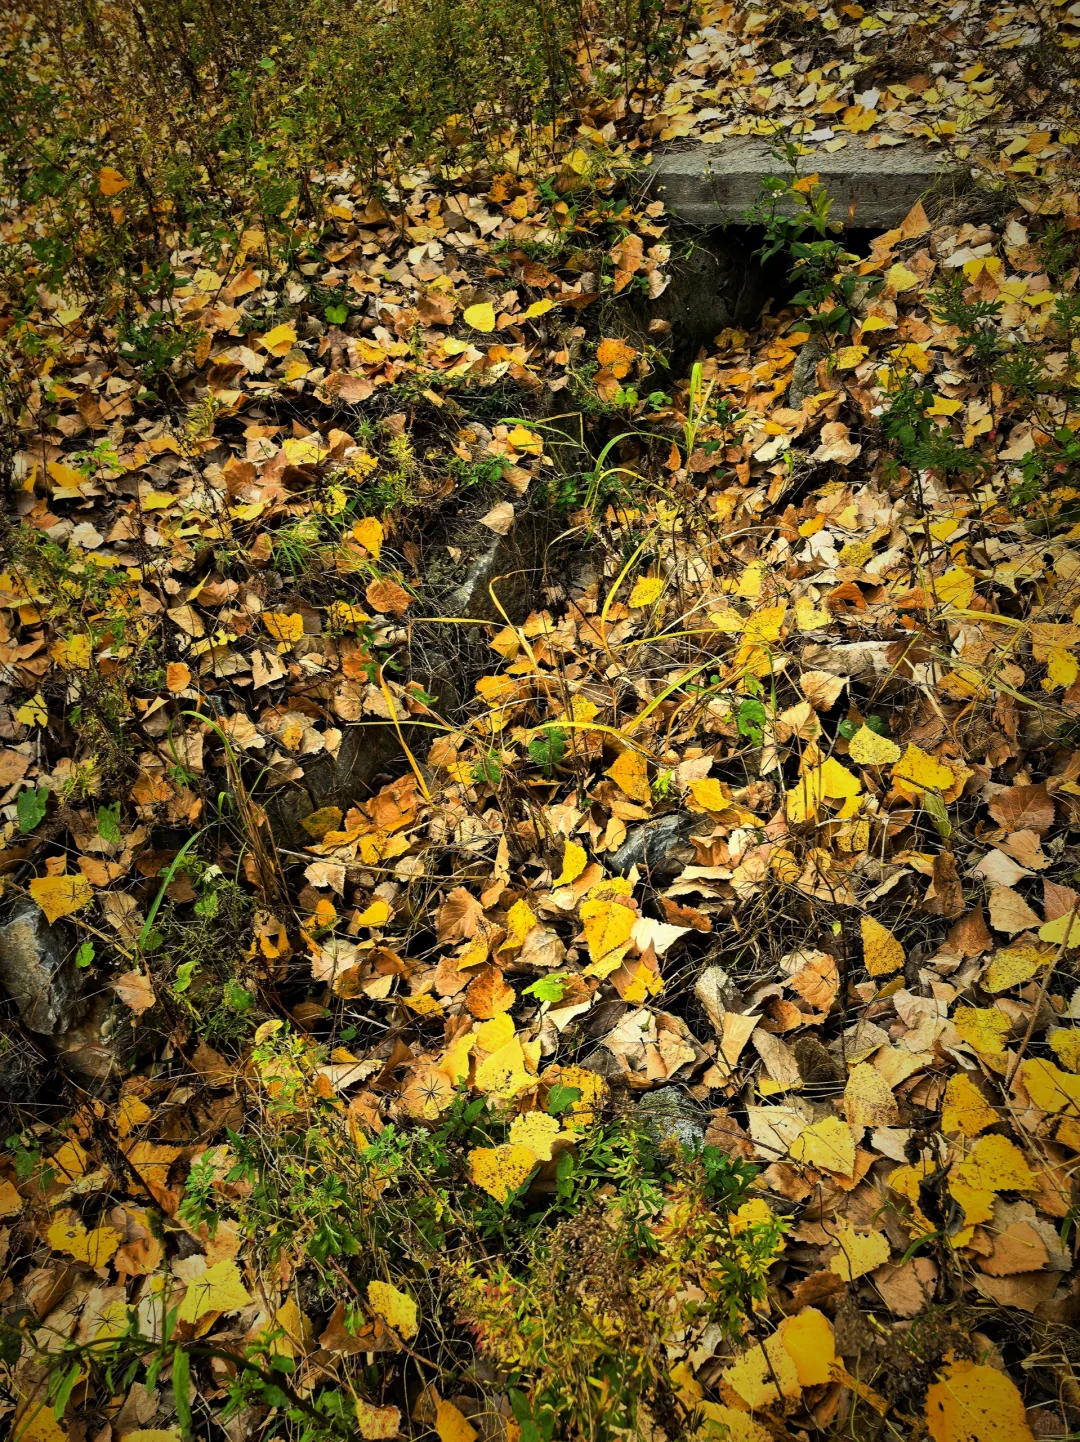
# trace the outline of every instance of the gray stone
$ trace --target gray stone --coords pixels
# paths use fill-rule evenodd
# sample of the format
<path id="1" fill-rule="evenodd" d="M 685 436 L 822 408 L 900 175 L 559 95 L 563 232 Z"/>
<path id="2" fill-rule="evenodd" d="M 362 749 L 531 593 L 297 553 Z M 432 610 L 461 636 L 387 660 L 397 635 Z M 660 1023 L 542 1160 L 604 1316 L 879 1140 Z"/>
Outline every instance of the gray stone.
<path id="1" fill-rule="evenodd" d="M 704 227 L 742 220 L 760 198 L 762 177 L 790 175 L 783 161 L 772 154 L 766 141 L 752 137 L 731 137 L 716 145 L 703 145 L 662 155 L 652 165 L 651 191 L 679 221 Z M 863 138 L 852 136 L 844 149 L 831 153 L 819 151 L 800 160 L 800 173 L 817 173 L 832 199 L 830 219 L 840 223 L 882 230 L 897 225 L 942 172 L 941 156 L 914 142 L 869 150 Z M 781 213 L 794 214 L 793 203 L 780 205 Z"/>
<path id="2" fill-rule="evenodd" d="M 609 858 L 608 867 L 619 875 L 626 875 L 636 865 L 646 871 L 662 875 L 675 875 L 695 856 L 688 839 L 695 830 L 707 824 L 707 818 L 686 813 L 677 812 L 632 828 L 623 843 Z"/>
<path id="3" fill-rule="evenodd" d="M 24 1025 L 30 1030 L 43 1036 L 56 1037 L 66 1031 L 80 1017 L 83 1007 L 79 975 L 72 955 L 68 934 L 58 926 L 50 926 L 40 908 L 31 900 L 19 905 L 0 929 L 0 985 L 15 1002 Z"/>
<path id="4" fill-rule="evenodd" d="M 664 1141 L 676 1142 L 687 1149 L 698 1150 L 704 1143 L 706 1124 L 700 1113 L 677 1087 L 669 1086 L 648 1093 L 640 1099 L 635 1109 L 637 1115 L 647 1120 Z"/>

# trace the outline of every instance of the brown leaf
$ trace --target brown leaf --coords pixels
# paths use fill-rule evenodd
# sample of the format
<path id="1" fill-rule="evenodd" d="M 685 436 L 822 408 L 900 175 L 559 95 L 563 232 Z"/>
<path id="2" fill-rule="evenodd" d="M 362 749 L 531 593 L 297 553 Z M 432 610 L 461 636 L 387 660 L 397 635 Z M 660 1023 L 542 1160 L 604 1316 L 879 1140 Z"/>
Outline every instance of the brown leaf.
<path id="1" fill-rule="evenodd" d="M 382 613 L 390 612 L 398 616 L 403 615 L 412 602 L 412 598 L 398 583 L 386 578 L 371 581 L 366 589 L 365 596 L 369 605 L 376 611 Z"/>
<path id="2" fill-rule="evenodd" d="M 140 972 L 133 970 L 113 978 L 111 985 L 123 1002 L 139 1016 L 155 1005 L 156 1000 L 151 982 L 148 976 Z"/>
<path id="3" fill-rule="evenodd" d="M 983 908 L 979 906 L 955 922 L 948 934 L 947 940 L 949 949 L 969 958 L 983 955 L 993 944 L 985 919 Z"/>
<path id="4" fill-rule="evenodd" d="M 1032 830 L 1042 836 L 1054 822 L 1054 803 L 1047 791 L 1045 783 L 1034 785 L 1017 785 L 1005 788 L 995 796 L 989 805 L 990 813 L 1001 826 L 1010 832 L 1022 829 Z"/>
<path id="5" fill-rule="evenodd" d="M 962 889 L 954 857 L 951 852 L 941 852 L 934 858 L 932 878 L 922 904 L 922 909 L 931 914 L 951 918 L 961 915 L 965 909 Z"/>

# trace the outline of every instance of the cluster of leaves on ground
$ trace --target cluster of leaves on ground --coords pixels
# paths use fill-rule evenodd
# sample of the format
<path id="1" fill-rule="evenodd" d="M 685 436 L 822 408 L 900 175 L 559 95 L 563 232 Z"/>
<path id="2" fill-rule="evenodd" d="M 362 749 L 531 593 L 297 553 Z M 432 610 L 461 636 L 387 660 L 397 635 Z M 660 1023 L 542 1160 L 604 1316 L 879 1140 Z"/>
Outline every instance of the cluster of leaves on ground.
<path id="1" fill-rule="evenodd" d="M 236 15 L 93 5 L 4 21 L 3 389 L 8 517 L 0 602 L 3 902 L 54 926 L 80 1007 L 58 1021 L 48 991 L 14 988 L 1 1062 L 11 1101 L 0 1180 L 4 1414 L 20 1441 L 176 1442 L 186 1436 L 491 1439 L 914 1437 L 960 1442 L 1066 1437 L 1078 1426 L 1074 1172 L 1080 1152 L 1080 558 L 1080 225 L 1076 165 L 1077 6 L 959 5 L 916 13 L 847 6 L 508 6 L 318 6 Z M 777 174 L 756 217 L 790 284 L 755 327 L 721 333 L 678 375 L 649 307 L 670 283 L 673 231 L 643 184 L 651 142 L 756 135 L 775 143 Z M 834 229 L 814 154 L 907 142 L 933 147 L 966 190 L 932 195 L 857 255 Z M 499 575 L 468 597 L 469 554 L 536 532 L 555 558 L 519 614 Z M 372 781 L 346 797 L 358 736 Z"/>

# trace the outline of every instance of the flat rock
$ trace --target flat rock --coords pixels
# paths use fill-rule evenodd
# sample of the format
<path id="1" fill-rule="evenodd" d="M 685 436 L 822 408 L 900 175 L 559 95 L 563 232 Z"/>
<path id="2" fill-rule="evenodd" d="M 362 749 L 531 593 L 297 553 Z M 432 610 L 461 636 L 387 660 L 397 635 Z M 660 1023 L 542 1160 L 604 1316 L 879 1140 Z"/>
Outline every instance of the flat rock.
<path id="1" fill-rule="evenodd" d="M 822 150 L 801 159 L 801 174 L 817 173 L 833 201 L 829 218 L 844 224 L 883 230 L 898 224 L 943 170 L 941 156 L 914 142 L 868 149 L 864 138 L 852 136 L 846 147 L 831 154 Z M 653 162 L 651 190 L 677 219 L 700 227 L 744 220 L 746 212 L 758 202 L 762 177 L 787 175 L 787 166 L 772 153 L 766 141 L 752 137 L 731 137 L 721 142 L 663 154 Z M 794 214 L 794 205 L 788 202 L 779 206 L 781 213 Z"/>
<path id="2" fill-rule="evenodd" d="M 81 1015 L 82 1005 L 80 978 L 73 961 L 70 937 L 62 927 L 48 924 L 41 909 L 31 901 L 20 903 L 0 929 L 0 987 L 14 1000 L 24 1025 L 30 1030 L 43 1036 L 58 1037 Z"/>

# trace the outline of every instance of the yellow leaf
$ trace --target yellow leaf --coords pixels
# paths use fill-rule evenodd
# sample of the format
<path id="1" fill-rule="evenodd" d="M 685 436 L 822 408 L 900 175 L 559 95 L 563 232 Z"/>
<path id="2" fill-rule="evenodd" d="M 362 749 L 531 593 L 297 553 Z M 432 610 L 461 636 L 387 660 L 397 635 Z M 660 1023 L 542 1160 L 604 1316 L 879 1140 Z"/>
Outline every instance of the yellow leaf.
<path id="1" fill-rule="evenodd" d="M 1063 1111 L 1072 1116 L 1080 1116 L 1080 1075 L 1061 1070 L 1044 1058 L 1029 1058 L 1024 1061 L 1020 1068 L 1025 1088 L 1035 1106 L 1048 1113 L 1053 1114 Z"/>
<path id="2" fill-rule="evenodd" d="M 813 1307 L 806 1307 L 796 1315 L 787 1317 L 780 1323 L 779 1330 L 785 1349 L 794 1363 L 798 1380 L 802 1387 L 823 1385 L 831 1380 L 831 1365 L 836 1360 L 834 1329 L 831 1323 L 825 1315 Z"/>
<path id="3" fill-rule="evenodd" d="M 909 743 L 901 759 L 894 767 L 892 774 L 893 785 L 900 794 L 911 800 L 919 801 L 927 791 L 937 792 L 946 790 L 954 784 L 955 776 L 952 771 L 913 743 Z"/>
<path id="4" fill-rule="evenodd" d="M 951 1020 L 962 1038 L 978 1052 L 987 1055 L 1002 1055 L 1006 1049 L 1004 1039 L 1012 1027 L 1007 1015 L 996 1008 L 976 1008 L 964 1006 L 958 1009 Z"/>
<path id="5" fill-rule="evenodd" d="M 538 1162 L 535 1155 L 527 1146 L 511 1143 L 494 1148 L 475 1148 L 469 1152 L 469 1164 L 472 1181 L 501 1203 L 505 1203 L 510 1193 L 517 1190 L 525 1181 Z"/>
<path id="6" fill-rule="evenodd" d="M 57 640 L 49 647 L 50 655 L 63 669 L 89 669 L 92 661 L 92 646 L 90 637 L 83 633 L 70 638 Z"/>
<path id="7" fill-rule="evenodd" d="M 863 790 L 861 780 L 848 770 L 833 757 L 828 757 L 820 766 L 821 788 L 823 796 L 836 800 L 857 796 Z"/>
<path id="8" fill-rule="evenodd" d="M 100 1268 L 111 1259 L 123 1240 L 123 1233 L 107 1225 L 99 1226 L 89 1231 L 75 1214 L 68 1212 L 57 1217 L 48 1229 L 47 1239 L 51 1247 L 95 1268 Z"/>
<path id="9" fill-rule="evenodd" d="M 966 1361 L 953 1363 L 940 1380 L 929 1387 L 926 1397 L 926 1424 L 932 1442 L 1034 1442 L 1022 1397 L 1014 1383 L 1005 1373 L 990 1365 L 974 1365 Z"/>
<path id="10" fill-rule="evenodd" d="M 384 529 L 381 522 L 375 517 L 366 517 L 357 522 L 352 529 L 352 537 L 369 552 L 374 560 L 379 558 L 384 537 Z"/>
<path id="11" fill-rule="evenodd" d="M 48 723 L 48 715 L 44 700 L 40 692 L 36 692 L 32 699 L 19 706 L 16 711 L 16 718 L 22 725 L 33 726 L 42 726 Z"/>
<path id="12" fill-rule="evenodd" d="M 757 608 L 745 621 L 743 639 L 746 644 L 767 645 L 780 639 L 784 619 L 786 614 L 787 607 L 784 603 L 776 606 Z"/>
<path id="13" fill-rule="evenodd" d="M 957 1177 L 973 1188 L 993 1192 L 1008 1190 L 1035 1190 L 1036 1179 L 1023 1154 L 1013 1143 L 1003 1136 L 991 1134 L 976 1141 L 969 1157 L 956 1168 Z"/>
<path id="14" fill-rule="evenodd" d="M 507 937 L 499 949 L 500 952 L 519 948 L 537 923 L 537 917 L 525 899 L 520 899 L 511 906 L 507 916 Z"/>
<path id="15" fill-rule="evenodd" d="M 963 401 L 956 399 L 951 399 L 935 394 L 934 403 L 925 413 L 931 416 L 950 416 L 955 414 L 963 408 Z M 951 522 L 954 530 L 956 522 Z"/>
<path id="16" fill-rule="evenodd" d="M 957 567 L 949 570 L 933 581 L 933 590 L 936 598 L 944 604 L 954 606 L 962 610 L 969 607 L 974 593 L 975 584 L 974 579 L 966 570 Z"/>
<path id="17" fill-rule="evenodd" d="M 647 774 L 647 764 L 645 758 L 638 752 L 627 748 L 608 769 L 605 774 L 612 778 L 623 792 L 632 799 L 647 804 L 651 797 Z"/>
<path id="18" fill-rule="evenodd" d="M 998 1121 L 998 1114 L 967 1074 L 960 1071 L 951 1077 L 946 1085 L 941 1124 L 943 1133 L 961 1132 L 965 1137 L 973 1137 Z"/>
<path id="19" fill-rule="evenodd" d="M 811 631 L 824 629 L 830 626 L 833 618 L 827 609 L 816 607 L 812 599 L 807 596 L 802 596 L 795 603 L 795 619 L 797 628 L 802 631 Z"/>
<path id="20" fill-rule="evenodd" d="M 20 1406 L 16 1414 L 11 1435 L 11 1442 L 69 1442 L 71 1435 L 67 1426 L 55 1419 L 52 1403 L 45 1400 L 43 1387 L 35 1398 Z"/>
<path id="21" fill-rule="evenodd" d="M 562 869 L 558 877 L 553 881 L 553 886 L 561 886 L 569 884 L 582 875 L 587 865 L 587 854 L 585 848 L 568 839 L 564 843 L 564 848 Z"/>
<path id="22" fill-rule="evenodd" d="M 1063 1066 L 1073 1072 L 1080 1073 L 1080 1028 L 1059 1028 L 1051 1032 L 1048 1037 L 1049 1045 Z"/>
<path id="23" fill-rule="evenodd" d="M 512 1123 L 509 1132 L 509 1140 L 512 1145 L 523 1147 L 530 1151 L 538 1161 L 549 1161 L 552 1157 L 552 1142 L 561 1130 L 559 1120 L 539 1110 L 517 1115 Z"/>
<path id="24" fill-rule="evenodd" d="M 486 333 L 491 332 L 495 329 L 495 312 L 491 303 L 484 302 L 470 306 L 463 312 L 463 317 L 467 325 L 475 329 Z"/>
<path id="25" fill-rule="evenodd" d="M 874 766 L 890 765 L 900 759 L 901 753 L 900 749 L 893 741 L 863 724 L 851 738 L 848 748 L 848 755 L 851 761 L 859 765 Z"/>
<path id="26" fill-rule="evenodd" d="M 844 1110 L 849 1126 L 878 1128 L 899 1125 L 899 1112 L 895 1097 L 887 1081 L 880 1071 L 870 1063 L 857 1063 L 850 1070 L 844 1094 Z"/>
<path id="27" fill-rule="evenodd" d="M 32 898 L 45 914 L 50 925 L 60 918 L 74 913 L 92 901 L 93 892 L 90 882 L 81 875 L 48 876 L 31 880 L 28 889 Z"/>
<path id="28" fill-rule="evenodd" d="M 435 1430 L 441 1442 L 475 1442 L 479 1435 L 462 1413 L 451 1401 L 441 1400 L 436 1404 Z"/>
<path id="29" fill-rule="evenodd" d="M 888 1261 L 890 1256 L 890 1244 L 884 1232 L 874 1231 L 865 1234 L 856 1232 L 847 1222 L 839 1224 L 836 1236 L 840 1251 L 829 1263 L 830 1270 L 849 1283 L 874 1270 Z"/>
<path id="30" fill-rule="evenodd" d="M 598 887 L 581 906 L 580 913 L 592 963 L 585 974 L 605 977 L 618 968 L 629 947 L 633 928 L 638 918 L 636 908 L 621 901 L 624 896 L 628 902 L 629 884 L 619 878 Z"/>
<path id="31" fill-rule="evenodd" d="M 401 1429 L 401 1413 L 396 1406 L 379 1407 L 357 1397 L 355 1404 L 357 1423 L 360 1436 L 366 1442 L 379 1442 L 379 1439 L 391 1439 L 399 1436 Z M 129 1442 L 130 1435 L 124 1441 Z"/>
<path id="32" fill-rule="evenodd" d="M 522 425 L 517 425 L 507 434 L 507 441 L 516 450 L 521 453 L 539 456 L 543 450 L 543 439 L 537 432 L 533 431 Z"/>
<path id="33" fill-rule="evenodd" d="M 1048 691 L 1071 687 L 1080 673 L 1080 667 L 1075 656 L 1064 648 L 1051 648 L 1047 658 L 1047 674 L 1041 683 L 1042 689 Z"/>
<path id="34" fill-rule="evenodd" d="M 367 1299 L 374 1312 L 404 1340 L 408 1340 L 417 1334 L 419 1327 L 418 1309 L 414 1300 L 391 1284 L 378 1280 L 373 1280 L 367 1284 Z"/>
<path id="35" fill-rule="evenodd" d="M 179 1321 L 194 1323 L 207 1312 L 224 1313 L 237 1311 L 249 1305 L 252 1299 L 244 1285 L 235 1260 L 227 1259 L 209 1266 L 203 1274 L 190 1282 L 177 1314 Z"/>
<path id="36" fill-rule="evenodd" d="M 1068 912 L 1051 921 L 1043 923 L 1039 928 L 1037 933 L 1040 940 L 1046 943 L 1073 948 L 1080 946 L 1080 909 L 1076 912 Z"/>
<path id="37" fill-rule="evenodd" d="M 355 922 L 359 925 L 371 927 L 380 927 L 391 917 L 391 908 L 385 900 L 377 898 L 361 913 L 355 917 Z"/>
<path id="38" fill-rule="evenodd" d="M 1052 958 L 1029 944 L 1021 943 L 995 952 L 981 982 L 987 990 L 996 993 L 1028 981 Z"/>
<path id="39" fill-rule="evenodd" d="M 328 448 L 316 434 L 302 437 L 290 437 L 283 441 L 282 450 L 288 460 L 296 466 L 316 464 L 325 459 L 329 452 Z"/>
<path id="40" fill-rule="evenodd" d="M 494 1054 L 513 1038 L 515 1030 L 514 1020 L 508 1012 L 502 1012 L 477 1026 L 475 1033 L 475 1043 L 485 1054 Z"/>
<path id="41" fill-rule="evenodd" d="M 0 1183 L 0 1219 L 8 1218 L 19 1214 L 22 1210 L 23 1200 L 14 1186 L 10 1181 L 3 1179 Z"/>
<path id="42" fill-rule="evenodd" d="M 764 567 L 762 563 L 755 561 L 747 565 L 740 578 L 734 594 L 739 597 L 750 600 L 757 600 L 760 596 L 763 588 L 764 578 Z"/>
<path id="43" fill-rule="evenodd" d="M 785 793 L 785 809 L 788 822 L 794 825 L 803 823 L 815 818 L 823 795 L 822 782 L 822 772 L 820 767 L 814 767 L 804 772 L 795 787 Z"/>
<path id="44" fill-rule="evenodd" d="M 530 304 L 525 313 L 525 319 L 532 319 L 537 318 L 547 313 L 554 308 L 554 302 L 546 297 Z"/>
<path id="45" fill-rule="evenodd" d="M 107 197 L 112 197 L 120 193 L 132 183 L 113 167 L 105 166 L 98 171 L 98 186 L 100 193 Z"/>
<path id="46" fill-rule="evenodd" d="M 860 921 L 863 946 L 864 964 L 871 977 L 892 973 L 903 967 L 905 960 L 904 947 L 888 929 L 871 917 L 864 915 Z"/>
<path id="47" fill-rule="evenodd" d="M 650 577 L 641 576 L 636 579 L 629 598 L 628 604 L 631 609 L 645 608 L 654 604 L 663 593 L 665 583 L 663 578 L 658 576 Z"/>
<path id="48" fill-rule="evenodd" d="M 293 346 L 297 338 L 297 334 L 293 326 L 287 323 L 283 323 L 273 328 L 261 337 L 261 344 L 271 354 L 278 357 L 285 356 Z"/>
<path id="49" fill-rule="evenodd" d="M 763 1426 L 752 1419 L 747 1413 L 726 1405 L 705 1400 L 699 1404 L 699 1411 L 706 1424 L 691 1435 L 696 1439 L 722 1438 L 726 1442 L 772 1442 L 772 1436 Z"/>
<path id="50" fill-rule="evenodd" d="M 836 1116 L 828 1116 L 806 1128 L 789 1146 L 789 1155 L 794 1160 L 835 1172 L 849 1178 L 854 1174 L 855 1158 L 855 1144 L 849 1126 Z"/>
<path id="51" fill-rule="evenodd" d="M 722 1374 L 722 1380 L 754 1411 L 767 1409 L 784 1398 L 794 1399 L 802 1395 L 795 1362 L 786 1350 L 780 1332 L 775 1332 L 762 1343 L 751 1346 L 738 1357 L 734 1364 Z"/>
<path id="52" fill-rule="evenodd" d="M 897 294 L 911 289 L 919 284 L 919 276 L 901 263 L 897 262 L 889 268 L 886 274 L 886 282 Z"/>
<path id="53" fill-rule="evenodd" d="M 262 619 L 268 633 L 276 640 L 282 642 L 293 643 L 301 639 L 304 633 L 303 616 L 299 613 L 287 613 L 263 612 Z"/>
<path id="54" fill-rule="evenodd" d="M 477 1090 L 491 1096 L 509 1098 L 534 1084 L 536 1079 L 525 1069 L 525 1058 L 521 1043 L 513 1036 L 507 1043 L 487 1057 L 477 1067 L 474 1083 Z"/>
<path id="55" fill-rule="evenodd" d="M 707 778 L 692 780 L 688 788 L 695 802 L 707 811 L 719 813 L 729 809 L 732 804 L 729 789 L 716 778 Z"/>
<path id="56" fill-rule="evenodd" d="M 869 348 L 863 345 L 849 345 L 839 348 L 836 354 L 836 366 L 838 370 L 852 369 L 858 366 L 869 353 Z"/>

